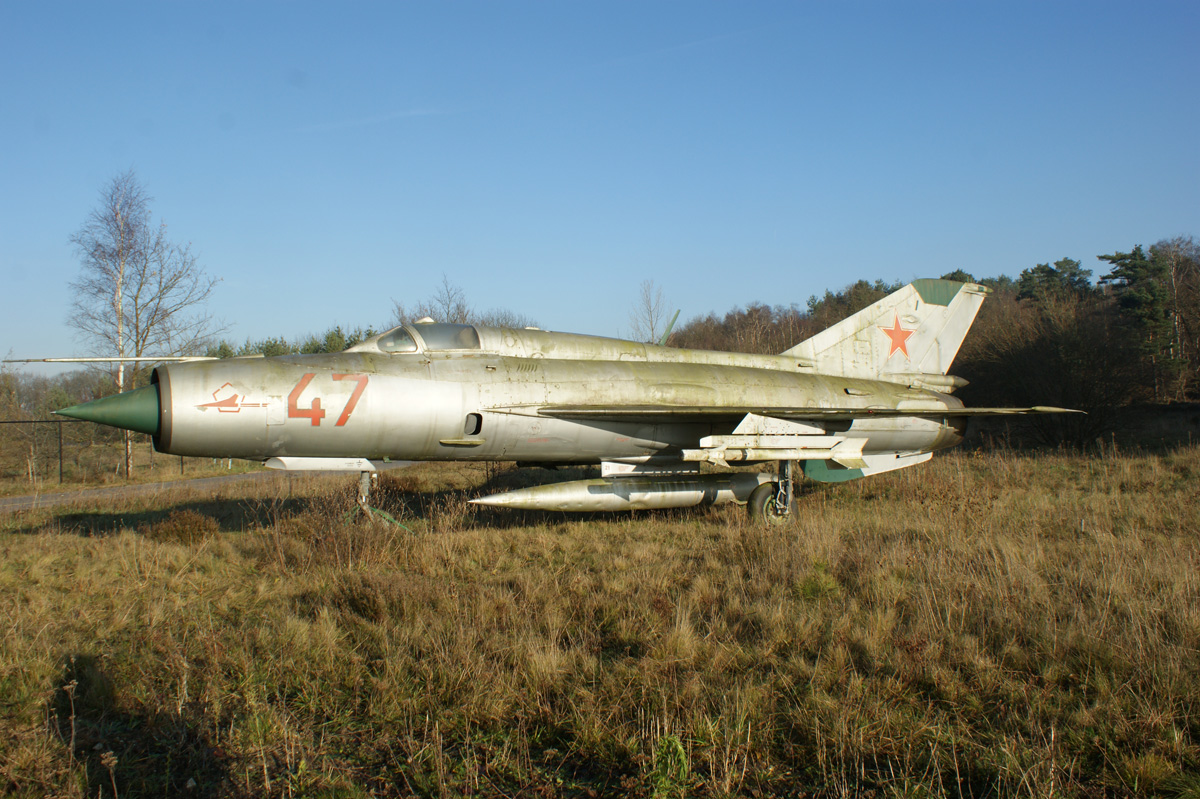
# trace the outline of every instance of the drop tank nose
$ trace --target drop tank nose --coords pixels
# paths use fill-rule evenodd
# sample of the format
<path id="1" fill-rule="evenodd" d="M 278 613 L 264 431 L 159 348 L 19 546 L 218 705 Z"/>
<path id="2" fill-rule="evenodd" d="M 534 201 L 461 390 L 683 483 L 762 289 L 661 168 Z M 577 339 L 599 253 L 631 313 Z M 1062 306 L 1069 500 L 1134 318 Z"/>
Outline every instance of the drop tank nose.
<path id="1" fill-rule="evenodd" d="M 145 387 L 59 410 L 57 414 L 151 435 L 158 435 L 160 428 L 160 405 L 157 385 L 150 385 Z"/>

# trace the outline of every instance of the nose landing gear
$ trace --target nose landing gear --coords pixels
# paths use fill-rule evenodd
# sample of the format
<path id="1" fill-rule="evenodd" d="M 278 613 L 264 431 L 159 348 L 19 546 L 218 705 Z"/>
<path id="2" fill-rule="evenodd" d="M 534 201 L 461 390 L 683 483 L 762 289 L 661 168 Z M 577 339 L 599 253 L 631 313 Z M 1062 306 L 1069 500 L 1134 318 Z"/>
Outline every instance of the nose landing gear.
<path id="1" fill-rule="evenodd" d="M 348 522 L 357 512 L 368 518 L 379 518 L 386 522 L 404 529 L 409 529 L 399 522 L 388 513 L 380 509 L 372 507 L 369 503 L 370 490 L 378 484 L 378 471 L 361 471 L 358 485 L 357 508 L 347 513 L 345 518 Z"/>

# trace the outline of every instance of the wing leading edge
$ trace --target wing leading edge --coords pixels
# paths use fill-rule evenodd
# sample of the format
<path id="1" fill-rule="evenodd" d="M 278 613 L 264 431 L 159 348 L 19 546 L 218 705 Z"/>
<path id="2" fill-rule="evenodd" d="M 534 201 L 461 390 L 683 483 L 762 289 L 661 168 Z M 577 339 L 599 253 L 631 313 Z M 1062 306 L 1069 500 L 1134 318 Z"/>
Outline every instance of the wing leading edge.
<path id="1" fill-rule="evenodd" d="M 1038 406 L 1015 408 L 969 408 L 929 407 L 894 408 L 827 408 L 780 406 L 773 407 L 753 406 L 632 405 L 626 406 L 597 405 L 545 405 L 541 406 L 513 406 L 505 408 L 492 408 L 494 412 L 541 416 L 569 420 L 656 423 L 673 423 L 731 421 L 754 415 L 800 421 L 841 421 L 858 419 L 915 417 L 926 418 L 977 416 L 999 416 L 1062 413 L 1083 413 L 1079 411 L 1049 406 Z"/>

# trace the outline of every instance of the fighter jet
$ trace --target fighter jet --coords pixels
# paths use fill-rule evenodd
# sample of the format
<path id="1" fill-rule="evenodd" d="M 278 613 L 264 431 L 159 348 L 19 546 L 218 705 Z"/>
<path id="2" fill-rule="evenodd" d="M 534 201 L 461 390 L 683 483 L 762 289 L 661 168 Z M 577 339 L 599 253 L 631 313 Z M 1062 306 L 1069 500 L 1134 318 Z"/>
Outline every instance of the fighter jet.
<path id="1" fill-rule="evenodd" d="M 746 504 L 753 519 L 783 519 L 792 511 L 795 472 L 815 481 L 843 481 L 916 465 L 961 442 L 968 416 L 1065 412 L 1057 408 L 967 408 L 950 394 L 966 382 L 947 373 L 988 291 L 979 285 L 923 278 L 776 356 L 681 349 L 617 339 L 537 330 L 426 322 L 402 325 L 339 353 L 171 362 L 154 367 L 149 386 L 65 409 L 60 414 L 148 434 L 160 453 L 258 460 L 270 468 L 356 470 L 368 475 L 384 461 L 512 461 L 525 464 L 600 464 L 599 478 L 550 484 L 477 498 L 479 506 L 566 511 L 610 511 L 735 502 Z M 730 468 L 775 464 L 774 472 Z"/>

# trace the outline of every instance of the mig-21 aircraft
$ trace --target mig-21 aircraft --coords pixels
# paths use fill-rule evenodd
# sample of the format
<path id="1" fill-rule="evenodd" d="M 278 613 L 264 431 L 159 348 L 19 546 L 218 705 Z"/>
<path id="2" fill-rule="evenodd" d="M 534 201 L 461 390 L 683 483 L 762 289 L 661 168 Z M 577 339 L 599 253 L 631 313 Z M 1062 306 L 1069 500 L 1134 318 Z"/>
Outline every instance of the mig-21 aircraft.
<path id="1" fill-rule="evenodd" d="M 353 470 L 364 473 L 360 501 L 366 506 L 367 476 L 383 461 L 512 461 L 525 464 L 600 464 L 600 477 L 538 486 L 472 499 L 477 505 L 580 512 L 679 507 L 726 502 L 746 503 L 753 518 L 779 519 L 791 512 L 795 466 L 811 481 L 842 481 L 912 466 L 961 441 L 968 416 L 1064 412 L 1056 408 L 967 408 L 950 394 L 966 382 L 947 373 L 988 290 L 978 285 L 923 278 L 776 356 L 682 349 L 608 338 L 525 329 L 428 322 L 402 325 L 338 353 L 178 361 L 156 366 L 146 387 L 61 410 L 60 414 L 148 434 L 158 451 L 176 455 L 251 459 L 272 468 Z M 776 471 L 730 471 L 730 465 L 776 464 Z"/>

